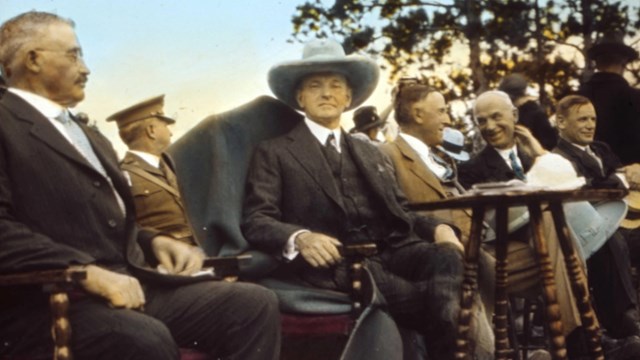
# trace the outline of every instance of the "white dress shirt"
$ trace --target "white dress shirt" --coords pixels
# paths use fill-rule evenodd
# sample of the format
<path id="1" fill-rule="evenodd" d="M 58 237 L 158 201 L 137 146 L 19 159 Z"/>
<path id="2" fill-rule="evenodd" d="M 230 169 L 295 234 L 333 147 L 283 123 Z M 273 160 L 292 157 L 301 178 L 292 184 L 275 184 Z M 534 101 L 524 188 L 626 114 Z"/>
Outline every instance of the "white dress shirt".
<path id="1" fill-rule="evenodd" d="M 403 133 L 398 134 L 408 143 L 411 148 L 417 152 L 420 158 L 423 162 L 439 179 L 443 179 L 448 169 L 434 161 L 431 155 L 431 151 L 429 147 L 424 142 L 413 136 Z"/>

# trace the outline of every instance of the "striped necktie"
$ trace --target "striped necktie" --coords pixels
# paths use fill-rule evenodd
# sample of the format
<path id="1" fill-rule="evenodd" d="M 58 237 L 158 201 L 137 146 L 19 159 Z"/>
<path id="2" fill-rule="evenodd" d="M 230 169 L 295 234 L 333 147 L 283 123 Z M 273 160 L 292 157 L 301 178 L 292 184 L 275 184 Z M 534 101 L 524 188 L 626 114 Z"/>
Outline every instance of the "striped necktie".
<path id="1" fill-rule="evenodd" d="M 526 175 L 525 177 L 524 171 L 518 160 L 514 151 L 511 151 L 509 154 L 510 164 L 514 172 L 517 179 L 522 180 L 526 180 Z"/>

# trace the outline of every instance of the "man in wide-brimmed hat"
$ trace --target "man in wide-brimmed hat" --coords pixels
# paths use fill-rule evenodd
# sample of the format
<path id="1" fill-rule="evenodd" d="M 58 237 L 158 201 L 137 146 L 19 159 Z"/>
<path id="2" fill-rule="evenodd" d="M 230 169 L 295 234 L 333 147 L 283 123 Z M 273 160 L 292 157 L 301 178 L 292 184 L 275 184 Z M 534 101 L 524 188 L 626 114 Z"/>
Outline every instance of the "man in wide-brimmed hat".
<path id="1" fill-rule="evenodd" d="M 605 33 L 588 51 L 587 54 L 590 61 L 594 61 L 597 71 L 592 77 L 581 86 L 580 93 L 589 98 L 595 107 L 598 120 L 594 139 L 607 143 L 620 159 L 624 165 L 640 162 L 640 90 L 631 87 L 623 76 L 627 64 L 638 59 L 638 51 L 623 43 L 623 34 L 618 32 Z"/>
<path id="2" fill-rule="evenodd" d="M 435 218 L 419 217 L 405 209 L 406 200 L 399 191 L 392 173 L 386 166 L 383 156 L 373 144 L 351 137 L 340 128 L 341 114 L 363 103 L 375 89 L 378 79 L 378 66 L 370 59 L 355 55 L 346 56 L 341 46 L 332 40 L 314 40 L 305 45 L 302 59 L 276 65 L 269 71 L 269 84 L 275 96 L 293 108 L 304 112 L 305 118 L 286 135 L 262 143 L 256 148 L 247 178 L 242 231 L 249 242 L 281 259 L 283 267 L 307 283 L 325 289 L 348 290 L 347 268 L 338 249 L 344 245 L 372 242 L 378 245 L 379 255 L 369 258 L 368 266 L 396 321 L 425 335 L 428 350 L 434 359 L 452 359 L 453 355 L 463 268 L 460 242 L 452 227 Z"/>

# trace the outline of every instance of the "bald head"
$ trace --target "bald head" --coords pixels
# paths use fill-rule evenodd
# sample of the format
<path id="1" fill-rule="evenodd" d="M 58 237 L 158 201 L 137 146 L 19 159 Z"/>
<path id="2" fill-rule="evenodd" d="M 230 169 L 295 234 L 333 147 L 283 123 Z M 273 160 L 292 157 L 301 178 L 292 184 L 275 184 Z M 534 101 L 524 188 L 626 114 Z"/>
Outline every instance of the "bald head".
<path id="1" fill-rule="evenodd" d="M 508 94 L 501 91 L 492 90 L 482 93 L 476 100 L 473 108 L 474 118 L 483 137 L 487 144 L 498 149 L 507 149 L 513 147 L 515 143 L 514 131 L 518 113 Z"/>

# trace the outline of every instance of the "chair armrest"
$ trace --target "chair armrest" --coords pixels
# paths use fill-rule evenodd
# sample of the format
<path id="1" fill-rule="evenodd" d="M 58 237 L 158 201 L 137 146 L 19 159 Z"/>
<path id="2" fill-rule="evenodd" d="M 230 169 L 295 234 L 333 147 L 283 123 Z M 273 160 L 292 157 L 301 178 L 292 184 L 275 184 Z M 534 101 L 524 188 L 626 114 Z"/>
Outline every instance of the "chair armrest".
<path id="1" fill-rule="evenodd" d="M 58 284 L 56 285 L 68 284 L 70 285 L 86 278 L 87 274 L 86 270 L 81 268 L 69 268 L 67 269 L 33 271 L 16 273 L 0 274 L 0 286 L 29 285 L 37 285 Z"/>
<path id="2" fill-rule="evenodd" d="M 240 265 L 252 261 L 252 255 L 248 254 L 241 254 L 243 255 L 224 257 L 210 257 L 205 259 L 203 263 L 203 268 L 213 268 L 214 274 L 217 277 L 223 278 L 230 277 L 235 277 L 239 275 L 240 271 Z"/>
<path id="3" fill-rule="evenodd" d="M 347 262 L 351 280 L 351 287 L 350 296 L 352 300 L 353 312 L 356 318 L 372 300 L 372 287 L 368 285 L 363 263 L 365 258 L 377 254 L 377 246 L 373 243 L 363 243 L 365 244 L 347 245 L 338 249 L 345 258 Z"/>
<path id="4" fill-rule="evenodd" d="M 350 245 L 344 246 L 339 248 L 341 255 L 347 258 L 351 258 L 368 257 L 377 254 L 377 248 L 376 244 L 372 243 L 365 243 L 363 244 L 354 245 Z"/>

